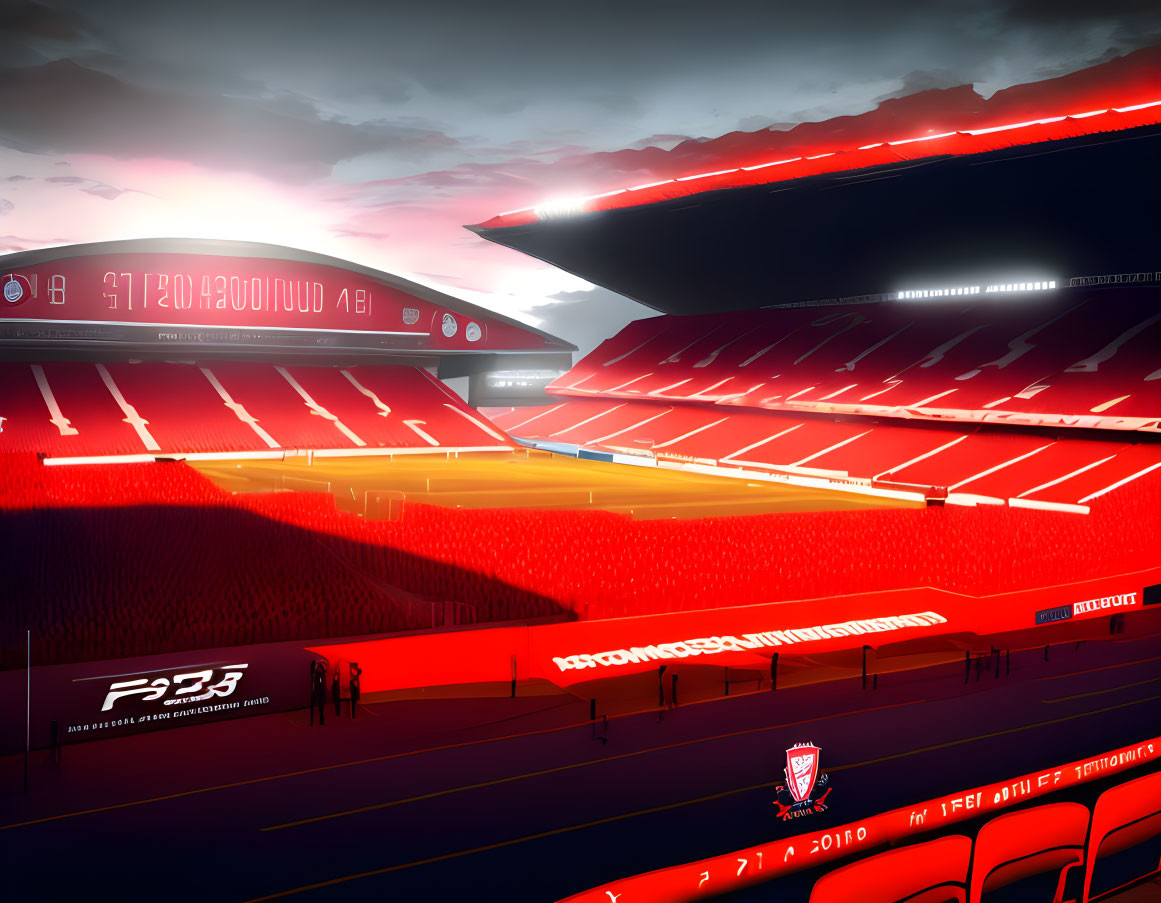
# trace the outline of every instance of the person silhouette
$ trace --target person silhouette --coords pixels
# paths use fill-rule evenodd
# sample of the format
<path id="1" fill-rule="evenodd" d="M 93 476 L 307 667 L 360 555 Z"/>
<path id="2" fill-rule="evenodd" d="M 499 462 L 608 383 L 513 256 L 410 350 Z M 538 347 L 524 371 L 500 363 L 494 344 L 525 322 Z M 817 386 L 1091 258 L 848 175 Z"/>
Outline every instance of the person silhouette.
<path id="1" fill-rule="evenodd" d="M 316 665 L 314 676 L 312 705 L 317 706 L 320 726 L 325 726 L 326 682 L 326 676 L 327 666 L 325 661 L 319 660 Z"/>
<path id="2" fill-rule="evenodd" d="M 354 718 L 361 693 L 360 680 L 361 674 L 363 673 L 357 662 L 350 662 L 350 678 L 349 685 L 350 697 L 351 717 Z"/>
<path id="3" fill-rule="evenodd" d="M 339 671 L 337 667 L 333 673 L 331 690 L 332 690 L 333 703 L 336 717 L 341 716 L 341 689 Z"/>

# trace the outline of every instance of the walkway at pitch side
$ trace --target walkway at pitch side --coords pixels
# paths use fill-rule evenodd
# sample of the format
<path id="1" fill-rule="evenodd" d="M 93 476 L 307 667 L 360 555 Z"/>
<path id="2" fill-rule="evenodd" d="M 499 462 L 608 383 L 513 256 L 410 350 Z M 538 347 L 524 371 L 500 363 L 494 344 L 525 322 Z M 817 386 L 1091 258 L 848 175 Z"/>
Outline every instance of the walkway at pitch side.
<path id="1" fill-rule="evenodd" d="M 1013 654 L 1010 676 L 974 673 L 966 686 L 962 664 L 883 676 L 878 690 L 862 690 L 857 678 L 609 719 L 606 743 L 591 736 L 585 703 L 553 697 L 385 702 L 311 729 L 305 711 L 208 724 L 66 747 L 60 764 L 34 754 L 29 795 L 20 794 L 21 756 L 2 760 L 0 842 L 10 852 L 5 884 L 18 899 L 50 890 L 60 898 L 115 892 L 121 898 L 250 900 L 284 895 L 321 898 L 554 900 L 619 877 L 729 851 L 808 829 L 776 820 L 771 802 L 787 747 L 808 740 L 819 745 L 832 788 L 828 812 L 810 817 L 809 831 L 842 824 L 872 813 L 1092 755 L 1145 738 L 1161 719 L 1161 636 L 1053 648 L 1046 663 L 1040 651 Z"/>

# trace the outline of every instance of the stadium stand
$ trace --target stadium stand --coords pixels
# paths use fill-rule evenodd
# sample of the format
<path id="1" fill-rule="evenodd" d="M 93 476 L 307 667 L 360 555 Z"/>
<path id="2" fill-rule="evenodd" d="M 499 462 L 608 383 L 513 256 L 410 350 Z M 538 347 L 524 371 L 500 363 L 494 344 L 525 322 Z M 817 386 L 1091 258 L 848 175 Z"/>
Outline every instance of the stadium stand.
<path id="1" fill-rule="evenodd" d="M 1006 292 L 962 295 L 950 288 L 950 296 L 821 307 L 786 308 L 695 316 L 666 316 L 635 322 L 594 351 L 548 389 L 566 396 L 696 402 L 784 411 L 859 414 L 897 417 L 1158 431 L 1161 376 L 1148 352 L 1161 340 L 1161 315 L 1154 310 L 1155 290 L 1133 287 L 1048 289 L 1048 283 L 1030 283 L 1019 304 L 1007 304 Z"/>
<path id="2" fill-rule="evenodd" d="M 135 454 L 172 455 L 267 452 L 284 449 L 435 451 L 511 448 L 508 437 L 484 421 L 424 369 L 400 366 L 320 367 L 231 362 L 195 363 L 160 362 L 116 363 L 62 362 L 35 364 L 0 362 L 0 452 L 34 452 L 50 457 L 96 457 Z"/>

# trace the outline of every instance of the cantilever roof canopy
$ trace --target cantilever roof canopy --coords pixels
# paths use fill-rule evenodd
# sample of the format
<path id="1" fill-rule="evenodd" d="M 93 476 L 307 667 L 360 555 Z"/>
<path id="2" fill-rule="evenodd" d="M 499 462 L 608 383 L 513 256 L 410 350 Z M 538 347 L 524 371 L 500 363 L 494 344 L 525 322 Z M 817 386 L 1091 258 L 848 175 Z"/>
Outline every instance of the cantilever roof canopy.
<path id="1" fill-rule="evenodd" d="M 519 211 L 470 228 L 485 238 L 529 254 L 666 313 L 693 314 L 984 280 L 1004 281 L 1159 269 L 1158 244 L 1161 232 L 1154 212 L 1161 206 L 1161 181 L 1156 176 L 1156 161 L 1161 158 L 1161 125 L 1147 124 L 1111 132 L 1100 132 L 973 153 L 941 152 L 939 139 L 923 142 L 924 150 L 913 158 L 760 183 L 730 185 L 726 173 L 704 178 L 705 191 L 659 186 L 634 198 L 615 193 L 566 208 Z M 1155 119 L 1161 106 L 1151 105 L 1148 111 Z"/>
<path id="2" fill-rule="evenodd" d="M 270 354 L 344 358 L 374 356 L 428 364 L 456 357 L 491 361 L 493 355 L 518 356 L 524 366 L 549 361 L 567 367 L 575 346 L 549 334 L 397 276 L 311 252 L 259 243 L 190 239 L 153 239 L 73 245 L 0 256 L 0 349 L 51 352 L 159 354 L 252 356 Z"/>

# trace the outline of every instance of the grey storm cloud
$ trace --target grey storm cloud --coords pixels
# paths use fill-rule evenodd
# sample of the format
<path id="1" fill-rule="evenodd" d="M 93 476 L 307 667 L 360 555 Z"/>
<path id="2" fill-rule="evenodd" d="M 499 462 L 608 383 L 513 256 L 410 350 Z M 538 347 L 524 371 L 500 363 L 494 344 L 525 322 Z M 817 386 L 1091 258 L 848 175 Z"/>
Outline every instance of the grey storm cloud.
<path id="1" fill-rule="evenodd" d="M 130 84 L 64 59 L 35 67 L 0 70 L 0 141 L 18 150 L 39 153 L 97 153 L 119 158 L 160 157 L 185 160 L 225 169 L 253 170 L 283 178 L 303 178 L 327 173 L 336 162 L 372 151 L 391 150 L 398 153 L 423 153 L 433 147 L 455 144 L 448 136 L 411 126 L 396 127 L 387 122 L 353 125 L 325 119 L 300 107 L 296 116 L 263 107 L 260 101 L 154 90 Z"/>

